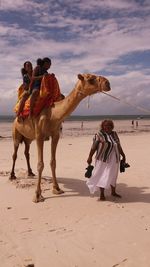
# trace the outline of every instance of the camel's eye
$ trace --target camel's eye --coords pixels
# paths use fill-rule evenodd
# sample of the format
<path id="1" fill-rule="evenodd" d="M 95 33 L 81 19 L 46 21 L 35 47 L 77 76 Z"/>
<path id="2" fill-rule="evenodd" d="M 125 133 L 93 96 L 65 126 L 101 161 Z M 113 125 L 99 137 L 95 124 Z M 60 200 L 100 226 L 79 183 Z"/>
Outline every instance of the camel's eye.
<path id="1" fill-rule="evenodd" d="M 92 77 L 88 79 L 88 81 L 90 84 L 94 84 L 96 79 L 95 77 Z"/>

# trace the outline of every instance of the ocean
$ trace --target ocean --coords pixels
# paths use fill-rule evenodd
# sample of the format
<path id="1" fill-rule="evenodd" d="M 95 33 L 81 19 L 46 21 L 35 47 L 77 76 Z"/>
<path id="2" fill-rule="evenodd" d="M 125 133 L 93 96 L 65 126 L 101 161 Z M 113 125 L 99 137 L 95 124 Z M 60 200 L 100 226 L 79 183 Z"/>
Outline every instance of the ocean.
<path id="1" fill-rule="evenodd" d="M 99 121 L 103 120 L 107 118 L 107 119 L 118 120 L 128 120 L 145 119 L 150 119 L 150 115 L 144 115 L 138 114 L 140 115 L 102 115 L 86 116 L 74 115 L 70 116 L 64 120 L 67 121 Z M 13 122 L 15 116 L 11 115 L 3 115 L 5 116 L 0 116 L 0 123 L 7 122 Z"/>

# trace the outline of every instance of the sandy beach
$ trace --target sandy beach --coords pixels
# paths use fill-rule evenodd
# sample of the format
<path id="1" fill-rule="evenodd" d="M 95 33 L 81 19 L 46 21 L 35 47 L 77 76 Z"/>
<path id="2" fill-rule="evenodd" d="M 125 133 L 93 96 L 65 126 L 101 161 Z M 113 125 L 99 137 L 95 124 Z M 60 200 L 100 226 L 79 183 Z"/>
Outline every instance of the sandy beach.
<path id="1" fill-rule="evenodd" d="M 4 138 L 0 138 L 0 201 L 1 205 L 0 220 L 0 258 L 1 266 L 6 267 L 22 267 L 26 266 L 43 267 L 84 267 L 150 267 L 150 256 L 149 252 L 150 242 L 150 167 L 149 159 L 150 155 L 150 121 L 139 121 L 138 127 L 131 126 L 131 121 L 119 121 L 115 122 L 115 128 L 118 132 L 124 150 L 126 154 L 127 160 L 131 167 L 126 169 L 125 173 L 119 173 L 117 187 L 117 192 L 123 196 L 120 200 L 110 196 L 110 190 L 106 191 L 106 195 L 107 201 L 103 202 L 97 201 L 98 197 L 98 192 L 92 197 L 90 196 L 84 175 L 87 165 L 86 161 L 92 142 L 93 135 L 97 130 L 99 126 L 99 122 L 84 122 L 83 129 L 81 129 L 81 122 L 65 122 L 63 125 L 63 134 L 59 142 L 57 152 L 57 176 L 60 187 L 64 190 L 64 194 L 60 195 L 52 195 L 51 173 L 49 164 L 50 160 L 50 141 L 46 141 L 44 147 L 44 161 L 45 165 L 43 173 L 42 188 L 45 201 L 41 203 L 36 204 L 32 202 L 34 194 L 37 178 L 27 177 L 26 170 L 26 164 L 24 156 L 24 146 L 20 145 L 16 167 L 16 173 L 17 179 L 14 183 L 9 181 L 9 175 L 12 163 L 13 143 L 11 137 L 11 128 L 7 123 L 3 123 L 2 127 L 3 131 L 1 134 Z M 32 169 L 37 175 L 37 154 L 35 142 L 32 142 L 30 152 Z"/>

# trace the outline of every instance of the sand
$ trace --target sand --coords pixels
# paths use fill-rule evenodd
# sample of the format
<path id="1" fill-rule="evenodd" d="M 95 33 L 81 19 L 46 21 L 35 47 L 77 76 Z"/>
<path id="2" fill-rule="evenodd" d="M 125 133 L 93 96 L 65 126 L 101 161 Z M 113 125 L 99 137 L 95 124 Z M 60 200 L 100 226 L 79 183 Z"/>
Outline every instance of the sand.
<path id="1" fill-rule="evenodd" d="M 84 267 L 82 266 L 91 267 L 150 267 L 150 255 L 149 251 L 150 243 L 150 141 L 150 132 L 138 129 L 134 129 L 126 122 L 123 128 L 119 122 L 116 128 L 120 132 L 119 136 L 123 147 L 126 154 L 127 160 L 131 167 L 127 169 L 125 173 L 119 173 L 117 184 L 117 192 L 122 195 L 122 199 L 117 199 L 111 196 L 109 190 L 106 191 L 106 195 L 107 201 L 103 202 L 97 201 L 98 197 L 98 191 L 92 198 L 85 184 L 86 180 L 84 176 L 86 166 L 86 162 L 92 140 L 92 132 L 98 127 L 94 123 L 94 130 L 90 122 L 87 128 L 85 122 L 83 130 L 76 127 L 71 127 L 69 132 L 67 124 L 63 124 L 63 136 L 59 142 L 57 152 L 57 174 L 59 185 L 66 192 L 62 195 L 53 195 L 52 190 L 50 166 L 50 141 L 45 142 L 44 153 L 44 161 L 45 165 L 43 173 L 42 187 L 45 200 L 44 202 L 36 204 L 32 202 L 36 185 L 36 178 L 28 178 L 26 172 L 26 163 L 24 157 L 24 146 L 20 145 L 16 167 L 17 182 L 10 182 L 8 178 L 12 163 L 13 142 L 11 138 L 4 138 L 0 140 L 0 201 L 1 205 L 0 214 L 0 266 L 7 267 L 21 267 L 25 266 L 44 267 Z M 31 163 L 33 171 L 36 173 L 37 157 L 36 145 L 34 141 L 31 146 Z"/>

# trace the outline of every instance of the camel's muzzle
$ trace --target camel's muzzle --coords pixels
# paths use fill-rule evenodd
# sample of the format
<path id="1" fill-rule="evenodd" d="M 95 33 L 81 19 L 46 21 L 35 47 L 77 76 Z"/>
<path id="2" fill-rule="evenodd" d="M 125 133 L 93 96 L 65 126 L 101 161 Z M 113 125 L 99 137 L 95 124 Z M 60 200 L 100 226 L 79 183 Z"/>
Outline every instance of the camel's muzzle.
<path id="1" fill-rule="evenodd" d="M 106 91 L 106 92 L 111 90 L 110 84 L 109 81 L 105 81 L 104 90 L 102 91 Z"/>

